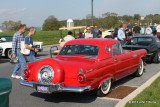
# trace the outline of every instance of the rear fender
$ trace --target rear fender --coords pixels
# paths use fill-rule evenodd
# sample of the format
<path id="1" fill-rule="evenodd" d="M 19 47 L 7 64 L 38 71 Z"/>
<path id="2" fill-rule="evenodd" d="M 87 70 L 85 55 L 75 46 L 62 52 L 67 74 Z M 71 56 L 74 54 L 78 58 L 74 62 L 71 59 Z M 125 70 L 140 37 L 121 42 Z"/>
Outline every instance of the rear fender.
<path id="1" fill-rule="evenodd" d="M 110 77 L 107 77 L 102 80 L 101 81 L 98 87 L 99 89 L 100 87 L 105 80 L 107 80 L 111 79 L 112 82 L 114 79 L 112 76 L 108 76 Z"/>

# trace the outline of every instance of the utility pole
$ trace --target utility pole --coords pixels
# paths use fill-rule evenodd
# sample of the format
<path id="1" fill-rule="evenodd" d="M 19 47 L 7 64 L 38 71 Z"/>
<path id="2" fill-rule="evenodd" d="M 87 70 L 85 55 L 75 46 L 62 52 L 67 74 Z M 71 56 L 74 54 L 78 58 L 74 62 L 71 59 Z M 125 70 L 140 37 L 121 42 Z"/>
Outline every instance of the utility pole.
<path id="1" fill-rule="evenodd" d="M 92 21 L 92 27 L 94 25 L 93 12 L 93 0 L 91 0 L 91 9 Z"/>

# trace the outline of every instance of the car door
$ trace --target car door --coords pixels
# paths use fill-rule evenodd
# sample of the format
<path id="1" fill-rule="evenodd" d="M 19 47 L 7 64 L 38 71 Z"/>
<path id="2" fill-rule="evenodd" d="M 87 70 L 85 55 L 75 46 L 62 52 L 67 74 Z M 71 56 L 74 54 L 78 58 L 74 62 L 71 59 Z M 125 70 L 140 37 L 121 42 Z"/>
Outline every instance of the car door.
<path id="1" fill-rule="evenodd" d="M 133 55 L 129 52 L 124 52 L 122 48 L 120 43 L 115 43 L 117 44 L 113 44 L 112 47 L 112 54 L 114 62 L 118 64 L 115 66 L 115 78 L 118 79 L 125 77 L 127 74 L 128 76 L 128 74 L 130 70 L 131 55 Z"/>

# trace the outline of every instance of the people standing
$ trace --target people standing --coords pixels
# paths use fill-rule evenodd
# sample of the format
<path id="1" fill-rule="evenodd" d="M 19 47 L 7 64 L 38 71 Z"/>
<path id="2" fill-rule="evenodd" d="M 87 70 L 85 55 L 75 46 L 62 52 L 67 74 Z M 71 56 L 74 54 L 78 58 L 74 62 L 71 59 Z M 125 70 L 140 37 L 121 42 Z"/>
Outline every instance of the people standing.
<path id="1" fill-rule="evenodd" d="M 152 30 L 149 25 L 146 29 L 146 33 L 147 35 L 151 35 L 152 34 Z"/>
<path id="2" fill-rule="evenodd" d="M 72 36 L 72 32 L 70 31 L 69 31 L 67 36 L 64 37 L 64 41 L 67 42 L 71 40 L 72 40 L 76 39 Z"/>
<path id="3" fill-rule="evenodd" d="M 133 25 L 132 27 L 131 23 L 128 23 L 127 27 L 128 31 L 130 28 L 132 31 Z"/>
<path id="4" fill-rule="evenodd" d="M 113 38 L 117 40 L 118 30 L 118 28 L 115 28 L 113 32 Z"/>
<path id="5" fill-rule="evenodd" d="M 103 28 L 99 28 L 97 38 L 102 38 L 102 34 Z"/>
<path id="6" fill-rule="evenodd" d="M 125 35 L 126 24 L 124 24 L 120 25 L 120 28 L 118 30 L 118 32 L 117 39 L 122 43 L 120 44 L 124 44 L 126 36 Z"/>
<path id="7" fill-rule="evenodd" d="M 160 37 L 160 24 L 158 24 L 156 28 L 157 33 L 156 34 L 159 39 Z"/>
<path id="8" fill-rule="evenodd" d="M 141 28 L 137 25 L 139 24 L 135 23 L 135 27 L 134 25 L 133 30 L 134 36 L 140 36 Z"/>
<path id="9" fill-rule="evenodd" d="M 84 37 L 85 39 L 89 38 L 93 38 L 92 28 L 89 26 L 86 27 L 86 32 L 84 33 Z"/>
<path id="10" fill-rule="evenodd" d="M 34 27 L 30 27 L 29 30 L 29 32 L 27 36 L 26 35 L 24 42 L 25 40 L 25 48 L 30 50 L 30 53 L 31 54 L 27 55 L 26 56 L 30 63 L 33 62 L 35 62 L 36 61 L 35 54 L 36 53 L 39 51 L 35 48 L 34 49 L 32 37 L 34 34 L 35 36 L 36 30 Z"/>
<path id="11" fill-rule="evenodd" d="M 18 61 L 15 66 L 13 72 L 11 76 L 13 78 L 20 79 L 18 78 L 25 79 L 24 72 L 24 70 L 26 66 L 26 62 L 25 57 L 21 52 L 20 50 L 21 46 L 21 41 L 24 41 L 24 37 L 23 33 L 24 34 L 26 30 L 26 26 L 25 24 L 21 24 L 19 27 L 17 32 L 13 35 L 12 46 L 12 58 L 14 58 L 18 57 Z M 18 76 L 18 72 L 20 68 L 21 72 L 21 76 Z"/>

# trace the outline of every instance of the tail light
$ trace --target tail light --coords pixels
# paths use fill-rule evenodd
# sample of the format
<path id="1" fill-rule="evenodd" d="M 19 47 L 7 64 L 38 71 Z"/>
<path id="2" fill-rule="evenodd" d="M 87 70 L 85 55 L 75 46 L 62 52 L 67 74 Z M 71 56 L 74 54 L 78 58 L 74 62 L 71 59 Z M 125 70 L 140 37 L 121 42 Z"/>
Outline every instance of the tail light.
<path id="1" fill-rule="evenodd" d="M 30 72 L 28 68 L 28 66 L 26 66 L 24 70 L 24 74 L 28 79 Z"/>
<path id="2" fill-rule="evenodd" d="M 81 70 L 80 68 L 78 78 L 79 83 L 83 84 L 86 83 L 86 77 L 82 68 Z"/>

